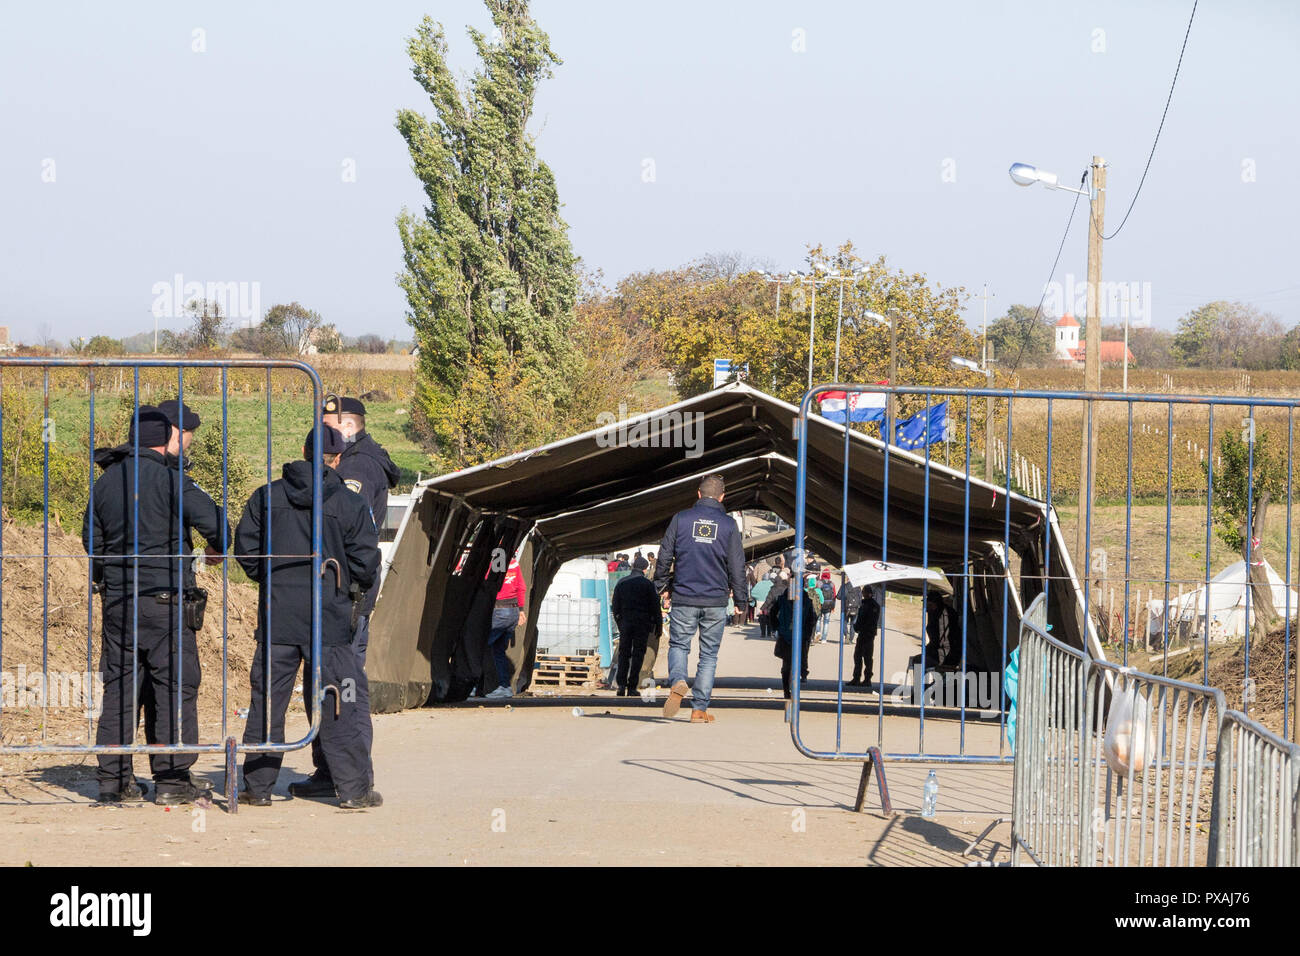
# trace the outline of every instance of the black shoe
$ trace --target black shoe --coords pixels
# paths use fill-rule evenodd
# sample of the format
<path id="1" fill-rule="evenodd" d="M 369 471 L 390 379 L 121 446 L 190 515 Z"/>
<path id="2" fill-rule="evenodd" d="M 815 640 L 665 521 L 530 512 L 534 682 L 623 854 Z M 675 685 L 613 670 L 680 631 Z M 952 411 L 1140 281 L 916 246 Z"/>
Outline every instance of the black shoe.
<path id="1" fill-rule="evenodd" d="M 270 806 L 272 802 L 270 794 L 263 794 L 259 795 L 247 790 L 242 790 L 238 796 L 238 803 L 244 805 L 259 807 L 266 807 Z"/>
<path id="2" fill-rule="evenodd" d="M 318 772 L 314 774 L 306 780 L 288 784 L 288 791 L 291 796 L 304 798 L 325 797 L 332 797 L 336 795 L 336 788 L 332 778 L 323 775 Z"/>
<path id="3" fill-rule="evenodd" d="M 187 783 L 183 782 L 165 789 L 156 786 L 155 804 L 166 806 L 191 804 L 197 800 L 209 798 L 211 794 L 211 789 L 192 782 Z"/>
<path id="4" fill-rule="evenodd" d="M 119 791 L 100 791 L 97 802 L 102 804 L 135 803 L 143 802 L 144 796 L 144 791 L 137 781 L 133 780 Z"/>
<path id="5" fill-rule="evenodd" d="M 339 804 L 339 808 L 347 810 L 376 808 L 382 806 L 382 797 L 379 792 L 372 789 L 366 793 L 359 797 L 341 800 Z"/>

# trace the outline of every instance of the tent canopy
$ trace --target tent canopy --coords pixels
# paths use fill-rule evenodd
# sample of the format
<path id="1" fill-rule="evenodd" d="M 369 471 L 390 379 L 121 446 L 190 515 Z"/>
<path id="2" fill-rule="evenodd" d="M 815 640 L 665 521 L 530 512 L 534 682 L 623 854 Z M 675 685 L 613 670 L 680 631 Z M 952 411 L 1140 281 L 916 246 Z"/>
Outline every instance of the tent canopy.
<path id="1" fill-rule="evenodd" d="M 1194 624 L 1193 631 L 1204 629 L 1208 598 L 1211 637 L 1221 639 L 1244 636 L 1246 628 L 1248 606 L 1252 618 L 1255 613 L 1244 561 L 1238 561 L 1227 566 L 1212 578 L 1207 589 L 1204 585 L 1182 595 L 1170 598 L 1167 603 L 1163 598 L 1152 598 L 1148 603 L 1148 635 L 1162 634 L 1166 625 L 1164 619 L 1167 606 L 1169 613 L 1169 627 Z M 1257 580 L 1261 571 L 1268 583 L 1270 595 L 1275 611 L 1284 614 L 1288 606 L 1293 611 L 1300 607 L 1300 597 L 1294 588 L 1288 589 L 1284 581 L 1266 561 L 1261 569 L 1254 572 Z"/>
<path id="2" fill-rule="evenodd" d="M 516 650 L 516 673 L 530 673 L 537 607 L 558 566 L 569 558 L 630 548 L 661 536 L 672 515 L 695 502 L 700 478 L 715 473 L 725 477 L 725 508 L 771 510 L 793 526 L 796 514 L 797 407 L 742 384 L 735 384 L 632 418 L 498 460 L 425 481 L 412 492 L 416 510 L 394 548 L 394 557 L 371 623 L 372 699 L 377 710 L 420 705 L 429 697 L 453 695 L 491 669 L 485 644 L 486 620 L 504 569 L 492 565 L 493 549 L 514 553 L 522 544 L 521 565 L 530 587 L 527 634 Z M 1069 554 L 1044 505 L 857 432 L 812 415 L 807 423 L 806 547 L 839 564 L 880 559 L 941 568 L 951 580 L 970 572 L 984 604 L 995 603 L 1000 629 L 1004 539 L 1021 558 L 1026 603 L 1050 577 L 1054 605 L 1069 608 L 1075 599 Z M 1082 614 L 1066 613 L 1053 633 L 1082 647 Z M 841 553 L 841 526 L 846 475 L 848 487 L 847 549 Z M 1047 533 L 1054 535 L 1048 569 L 1043 547 Z"/>

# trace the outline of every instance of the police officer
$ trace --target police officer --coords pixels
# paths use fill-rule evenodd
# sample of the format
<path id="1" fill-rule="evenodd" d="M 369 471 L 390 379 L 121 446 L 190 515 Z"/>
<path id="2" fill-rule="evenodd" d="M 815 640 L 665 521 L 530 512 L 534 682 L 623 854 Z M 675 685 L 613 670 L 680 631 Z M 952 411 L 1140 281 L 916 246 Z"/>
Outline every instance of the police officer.
<path id="1" fill-rule="evenodd" d="M 673 516 L 660 545 L 654 584 L 659 594 L 667 591 L 672 574 L 670 622 L 669 668 L 670 692 L 663 710 L 665 717 L 675 717 L 686 694 L 692 695 L 692 722 L 712 722 L 714 718 L 708 711 L 717 659 L 726 621 L 728 591 L 737 607 L 744 607 L 748 600 L 743 544 L 739 529 L 721 505 L 725 487 L 721 474 L 706 476 L 699 485 L 698 504 Z M 691 644 L 697 628 L 700 636 L 700 651 L 694 686 L 688 685 L 686 679 Z"/>
<path id="2" fill-rule="evenodd" d="M 172 557 L 193 528 L 208 541 L 210 560 L 221 560 L 212 546 L 230 535 L 223 511 L 191 479 L 179 475 L 175 464 L 182 451 L 183 436 L 155 406 L 139 406 L 127 444 L 95 451 L 95 459 L 103 471 L 93 488 L 93 510 L 88 507 L 83 520 L 82 543 L 92 558 L 92 587 L 102 595 L 102 639 L 103 707 L 95 739 L 98 745 L 132 744 L 137 716 L 132 707 L 133 687 L 146 707 L 146 741 L 152 744 L 198 743 L 197 694 L 201 676 L 197 650 L 194 578 L 190 560 Z M 157 803 L 167 805 L 190 803 L 208 789 L 193 779 L 189 771 L 196 758 L 194 754 L 150 756 Z M 100 802 L 140 801 L 143 795 L 132 773 L 130 755 L 98 757 L 98 781 Z M 178 742 L 174 725 L 178 672 L 181 679 L 181 734 Z M 178 528 L 178 512 L 183 510 L 184 528 Z"/>
<path id="3" fill-rule="evenodd" d="M 376 525 L 381 525 L 386 518 L 388 493 L 397 483 L 400 473 L 388 454 L 365 430 L 366 406 L 357 398 L 329 396 L 322 407 L 322 423 L 338 430 L 343 436 L 345 447 L 336 470 L 345 485 L 367 502 Z M 359 701 L 369 708 L 368 682 L 364 670 L 368 639 L 368 623 L 378 593 L 380 580 L 378 574 L 366 594 L 358 614 L 352 641 L 353 649 L 358 656 L 361 673 L 357 691 Z M 289 785 L 289 792 L 297 797 L 332 796 L 335 790 L 317 737 L 311 748 L 314 771 L 308 780 Z M 365 749 L 369 752 L 373 742 L 367 736 Z M 373 784 L 373 769 L 369 774 Z"/>
<path id="4" fill-rule="evenodd" d="M 303 694 L 309 713 L 315 697 L 310 649 L 312 622 L 312 560 L 312 481 L 313 433 L 309 432 L 304 445 L 304 460 L 285 464 L 282 478 L 258 489 L 249 500 L 235 533 L 235 551 L 241 567 L 260 585 L 257 649 L 251 669 L 251 701 L 243 743 L 284 742 L 286 713 L 300 663 L 304 665 Z M 356 691 L 361 686 L 361 664 L 352 647 L 354 607 L 377 577 L 379 561 L 377 530 L 365 501 L 346 487 L 334 468 L 346 446 L 342 435 L 332 427 L 322 426 L 321 610 L 321 680 L 339 690 L 334 702 L 327 697 L 319 730 L 323 760 L 344 809 L 363 809 L 382 805 L 381 796 L 370 787 L 370 718 L 368 704 Z M 268 806 L 283 758 L 282 752 L 248 754 L 244 763 L 244 787 L 239 801 L 254 806 Z M 270 704 L 267 712 L 265 675 L 268 654 L 270 662 Z"/>
<path id="5" fill-rule="evenodd" d="M 181 431 L 181 444 L 180 449 L 183 457 L 188 455 L 196 429 L 201 425 L 201 419 L 197 414 L 177 399 L 169 399 L 158 404 L 158 409 L 168 421 L 170 425 Z"/>

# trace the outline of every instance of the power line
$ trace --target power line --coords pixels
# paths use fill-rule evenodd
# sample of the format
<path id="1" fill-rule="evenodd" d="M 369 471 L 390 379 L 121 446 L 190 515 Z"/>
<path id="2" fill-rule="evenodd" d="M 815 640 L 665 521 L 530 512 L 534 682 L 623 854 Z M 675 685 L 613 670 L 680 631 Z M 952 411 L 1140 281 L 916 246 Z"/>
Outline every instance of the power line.
<path id="1" fill-rule="evenodd" d="M 1054 277 L 1065 244 L 1068 237 L 1081 193 L 1076 192 L 1071 208 L 1070 214 L 1047 281 L 1044 285 L 1043 292 L 1032 319 L 1027 323 L 1022 323 L 1022 330 L 1025 334 L 1021 335 L 1020 347 L 1015 360 L 1011 367 L 1013 374 L 1017 369 L 1033 327 L 1037 325 L 1045 299 Z M 1089 171 L 1085 170 L 1080 181 L 1080 189 L 1088 179 Z"/>
<path id="2" fill-rule="evenodd" d="M 1170 89 L 1145 167 L 1134 195 L 1118 227 L 1109 235 L 1102 236 L 1103 240 L 1113 239 L 1122 230 L 1134 207 L 1142 189 L 1153 159 L 1177 82 L 1187 43 L 1199 0 L 1194 0 L 1192 12 L 1186 30 Z M 1100 236 L 1101 232 L 1092 216 L 1090 206 L 1090 224 Z"/>

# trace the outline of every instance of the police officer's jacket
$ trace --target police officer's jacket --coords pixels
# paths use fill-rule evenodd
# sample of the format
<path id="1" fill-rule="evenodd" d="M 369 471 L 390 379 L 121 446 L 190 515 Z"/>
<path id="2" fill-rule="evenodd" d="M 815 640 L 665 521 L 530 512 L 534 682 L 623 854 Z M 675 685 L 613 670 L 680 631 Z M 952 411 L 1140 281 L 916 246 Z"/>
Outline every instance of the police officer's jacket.
<path id="1" fill-rule="evenodd" d="M 310 644 L 312 619 L 312 463 L 304 460 L 284 464 L 281 479 L 261 487 L 251 496 L 235 532 L 235 552 L 240 565 L 259 586 L 258 642 L 265 639 L 269 607 L 271 644 Z M 335 471 L 322 465 L 321 578 L 321 645 L 346 644 L 352 640 L 352 605 L 349 586 L 355 581 L 363 591 L 371 586 L 378 572 L 379 556 L 377 532 L 366 501 L 348 489 Z M 338 563 L 338 576 L 326 561 L 332 557 Z M 267 554 L 291 556 L 266 558 Z"/>
<path id="2" fill-rule="evenodd" d="M 214 547 L 221 548 L 223 529 L 228 542 L 231 534 L 222 509 L 187 475 L 179 475 L 175 459 L 148 448 L 126 445 L 95 451 L 95 460 L 104 470 L 93 486 L 93 511 L 89 504 L 83 519 L 82 542 L 92 559 L 92 580 L 104 587 L 107 602 L 130 596 L 135 582 L 141 595 L 175 592 L 194 583 L 192 560 L 150 556 L 184 554 L 189 546 L 189 530 L 196 530 Z M 139 478 L 138 530 L 139 572 L 135 578 L 136 559 L 127 556 L 136 550 L 136 531 L 134 493 L 137 461 Z M 183 514 L 184 532 L 178 536 L 178 510 Z"/>
<path id="3" fill-rule="evenodd" d="M 369 506 L 376 525 L 382 525 L 386 519 L 388 492 L 397 485 L 401 473 L 385 449 L 363 430 L 356 434 L 343 452 L 336 471 L 347 487 L 364 498 Z M 378 576 L 368 591 L 360 613 L 369 614 L 373 608 L 378 591 L 379 581 Z"/>
<path id="4" fill-rule="evenodd" d="M 611 600 L 611 611 L 620 631 L 639 629 L 658 634 L 662 633 L 662 616 L 658 595 L 652 582 L 639 570 L 634 569 L 616 584 Z"/>
<path id="5" fill-rule="evenodd" d="M 660 593 L 669 585 L 670 570 L 672 577 L 672 602 L 681 606 L 726 607 L 729 589 L 738 608 L 748 603 L 748 588 L 744 568 L 745 563 L 741 533 L 717 499 L 703 497 L 691 508 L 677 513 L 669 523 L 658 552 L 654 585 Z"/>

